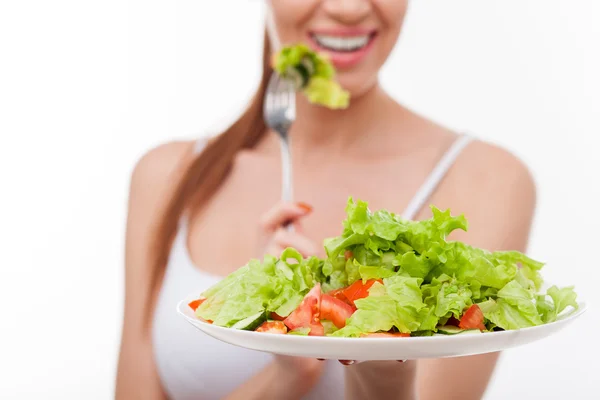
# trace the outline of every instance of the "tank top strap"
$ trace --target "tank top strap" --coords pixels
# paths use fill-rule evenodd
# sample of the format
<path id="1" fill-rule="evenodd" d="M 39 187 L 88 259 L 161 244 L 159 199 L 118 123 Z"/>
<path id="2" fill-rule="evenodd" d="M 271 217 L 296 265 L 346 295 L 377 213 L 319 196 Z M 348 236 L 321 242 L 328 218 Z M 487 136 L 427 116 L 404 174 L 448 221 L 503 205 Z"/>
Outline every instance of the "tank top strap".
<path id="1" fill-rule="evenodd" d="M 444 154 L 433 169 L 410 202 L 401 216 L 406 219 L 413 219 L 431 197 L 441 182 L 462 152 L 467 145 L 473 141 L 473 137 L 467 134 L 461 134 Z M 198 154 L 202 152 L 208 143 L 208 138 L 204 137 L 199 137 L 194 144 L 194 153 Z M 181 228 L 187 232 L 187 218 L 184 218 Z"/>
<path id="2" fill-rule="evenodd" d="M 433 194 L 438 186 L 451 168 L 463 150 L 473 139 L 470 135 L 465 134 L 461 134 L 454 142 L 438 162 L 425 181 L 421 186 L 406 208 L 402 215 L 403 218 L 412 220 L 423 207 Z"/>

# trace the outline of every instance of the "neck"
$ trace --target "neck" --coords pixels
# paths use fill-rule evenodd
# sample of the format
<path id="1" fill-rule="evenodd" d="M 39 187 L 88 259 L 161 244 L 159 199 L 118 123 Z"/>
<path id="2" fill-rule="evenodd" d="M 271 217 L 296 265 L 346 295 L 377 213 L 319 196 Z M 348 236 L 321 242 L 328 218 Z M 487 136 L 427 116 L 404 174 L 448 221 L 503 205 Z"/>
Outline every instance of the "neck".
<path id="1" fill-rule="evenodd" d="M 398 112 L 400 108 L 379 85 L 375 86 L 361 96 L 350 100 L 350 106 L 343 110 L 331 110 L 324 107 L 312 105 L 301 95 L 297 95 L 297 116 L 290 133 L 294 148 L 300 151 L 304 149 L 319 149 L 337 152 L 342 152 L 354 147 L 362 146 L 366 140 L 372 141 L 379 135 L 385 135 L 385 127 L 391 110 Z"/>

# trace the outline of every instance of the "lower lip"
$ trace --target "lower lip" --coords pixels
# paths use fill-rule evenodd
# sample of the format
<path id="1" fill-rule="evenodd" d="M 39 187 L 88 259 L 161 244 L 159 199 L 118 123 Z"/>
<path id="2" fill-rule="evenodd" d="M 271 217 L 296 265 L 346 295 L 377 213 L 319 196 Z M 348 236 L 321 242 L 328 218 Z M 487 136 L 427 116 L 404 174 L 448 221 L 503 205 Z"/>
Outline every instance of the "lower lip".
<path id="1" fill-rule="evenodd" d="M 350 68 L 361 62 L 367 55 L 371 49 L 376 38 L 376 35 L 371 36 L 368 43 L 363 47 L 355 51 L 348 52 L 336 51 L 320 46 L 318 42 L 309 34 L 310 41 L 314 49 L 327 55 L 336 68 L 341 69 Z"/>

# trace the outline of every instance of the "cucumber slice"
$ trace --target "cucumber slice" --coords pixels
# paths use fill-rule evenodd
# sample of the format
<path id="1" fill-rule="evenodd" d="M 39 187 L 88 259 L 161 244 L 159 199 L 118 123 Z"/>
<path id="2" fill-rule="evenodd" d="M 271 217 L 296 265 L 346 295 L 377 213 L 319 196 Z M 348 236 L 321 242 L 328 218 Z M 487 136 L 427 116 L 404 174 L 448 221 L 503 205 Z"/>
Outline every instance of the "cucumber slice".
<path id="1" fill-rule="evenodd" d="M 455 326 L 449 325 L 445 325 L 447 326 L 442 326 L 438 328 L 438 333 L 444 334 L 447 335 L 452 335 L 457 334 L 462 332 L 463 330 Z"/>
<path id="2" fill-rule="evenodd" d="M 298 328 L 294 330 L 288 332 L 289 335 L 308 336 L 310 332 L 310 328 Z"/>
<path id="3" fill-rule="evenodd" d="M 291 67 L 286 70 L 286 77 L 292 81 L 297 89 L 305 88 L 308 84 L 310 79 L 315 71 L 315 66 L 313 61 L 309 57 L 304 57 L 301 62 Z"/>
<path id="4" fill-rule="evenodd" d="M 469 333 L 482 333 L 478 329 L 474 329 L 464 330 L 452 325 L 447 325 L 438 328 L 438 333 L 446 335 L 464 334 Z"/>
<path id="5" fill-rule="evenodd" d="M 291 81 L 294 86 L 297 90 L 301 88 L 306 84 L 308 77 L 303 74 L 304 70 L 301 71 L 298 67 L 289 67 L 285 73 L 285 78 Z"/>
<path id="6" fill-rule="evenodd" d="M 231 328 L 241 330 L 254 330 L 267 319 L 264 311 L 241 320 L 234 324 Z"/>
<path id="7" fill-rule="evenodd" d="M 304 67 L 307 72 L 309 76 L 311 76 L 315 73 L 316 67 L 315 68 L 315 63 L 312 57 L 306 56 L 301 60 L 301 65 Z"/>
<path id="8" fill-rule="evenodd" d="M 310 71 L 307 69 L 305 65 L 301 63 L 301 64 L 296 65 L 295 69 L 298 73 L 301 78 L 301 83 L 300 87 L 303 88 L 307 85 L 310 79 L 311 75 Z"/>

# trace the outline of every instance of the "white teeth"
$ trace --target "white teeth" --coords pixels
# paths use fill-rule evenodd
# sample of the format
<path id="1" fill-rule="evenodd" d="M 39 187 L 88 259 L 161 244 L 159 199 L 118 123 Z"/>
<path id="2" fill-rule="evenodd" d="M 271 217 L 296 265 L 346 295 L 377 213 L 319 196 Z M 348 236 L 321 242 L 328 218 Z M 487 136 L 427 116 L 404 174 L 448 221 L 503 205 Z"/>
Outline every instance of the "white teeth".
<path id="1" fill-rule="evenodd" d="M 366 35 L 351 37 L 340 37 L 323 35 L 319 35 L 315 34 L 313 37 L 320 46 L 333 50 L 338 51 L 354 51 L 359 49 L 367 45 L 371 36 Z"/>

